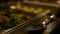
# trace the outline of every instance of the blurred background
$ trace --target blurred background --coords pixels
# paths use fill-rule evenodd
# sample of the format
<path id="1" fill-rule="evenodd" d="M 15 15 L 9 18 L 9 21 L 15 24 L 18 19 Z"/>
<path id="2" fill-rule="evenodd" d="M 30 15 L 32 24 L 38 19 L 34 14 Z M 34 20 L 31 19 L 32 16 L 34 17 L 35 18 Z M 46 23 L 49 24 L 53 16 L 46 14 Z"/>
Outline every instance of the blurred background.
<path id="1" fill-rule="evenodd" d="M 59 34 L 60 32 L 60 0 L 0 0 L 0 34 Z"/>

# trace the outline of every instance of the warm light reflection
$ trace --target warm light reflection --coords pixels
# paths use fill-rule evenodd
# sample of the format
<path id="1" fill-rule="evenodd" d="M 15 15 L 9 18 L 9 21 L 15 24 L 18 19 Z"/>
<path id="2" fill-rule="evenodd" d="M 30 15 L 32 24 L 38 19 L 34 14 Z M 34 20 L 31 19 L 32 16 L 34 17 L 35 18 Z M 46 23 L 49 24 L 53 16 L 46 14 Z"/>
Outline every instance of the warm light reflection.
<path id="1" fill-rule="evenodd" d="M 32 11 L 36 10 L 33 8 L 28 9 L 31 11 Z"/>
<path id="2" fill-rule="evenodd" d="M 60 0 L 56 2 L 58 3 L 59 4 L 60 4 Z"/>
<path id="3" fill-rule="evenodd" d="M 21 6 L 22 5 L 17 5 L 17 9 L 20 9 L 18 10 L 22 9 Z"/>
<path id="4" fill-rule="evenodd" d="M 44 10 L 42 8 L 38 8 L 37 11 L 41 11 L 40 12 Z"/>
<path id="5" fill-rule="evenodd" d="M 18 7 L 14 6 L 10 6 L 11 9 L 16 9 Z"/>
<path id="6" fill-rule="evenodd" d="M 36 11 L 35 9 L 34 13 L 38 13 L 37 9 Z"/>
<path id="7" fill-rule="evenodd" d="M 24 5 L 23 10 L 24 10 L 28 12 L 29 10 L 29 8 L 25 6 Z"/>
<path id="8" fill-rule="evenodd" d="M 22 9 L 21 3 L 19 2 L 17 2 L 17 9 L 20 9 L 18 10 Z"/>

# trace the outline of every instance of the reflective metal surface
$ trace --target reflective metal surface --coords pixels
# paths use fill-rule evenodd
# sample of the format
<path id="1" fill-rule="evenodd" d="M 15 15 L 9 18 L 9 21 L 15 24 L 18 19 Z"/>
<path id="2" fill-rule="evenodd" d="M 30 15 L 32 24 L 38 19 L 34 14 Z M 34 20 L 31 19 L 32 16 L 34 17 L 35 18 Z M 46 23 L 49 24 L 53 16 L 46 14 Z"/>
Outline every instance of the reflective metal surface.
<path id="1" fill-rule="evenodd" d="M 60 6 L 59 4 L 50 4 L 50 3 L 36 2 L 35 0 L 34 2 L 24 2 L 24 3 L 29 3 L 29 4 L 31 3 L 31 4 L 35 4 L 40 6 L 41 5 L 41 6 L 49 6 L 49 7 L 52 7 L 52 11 L 51 8 L 49 9 L 49 11 L 46 11 L 40 14 L 40 13 L 38 14 L 36 10 L 34 10 L 36 14 L 37 13 L 37 16 L 30 20 L 26 21 L 27 22 L 22 23 L 10 29 L 8 29 L 3 32 L 1 34 L 28 34 L 29 31 L 35 31 L 35 30 L 39 30 L 39 29 L 46 28 L 46 31 L 44 31 L 45 33 L 42 34 L 45 34 L 46 33 L 47 34 L 46 32 L 48 32 L 47 30 L 49 29 L 49 31 L 52 31 L 49 28 L 51 28 L 51 27 L 53 28 L 52 26 L 54 26 L 54 23 L 52 23 L 53 25 L 50 24 L 51 23 L 51 19 L 53 21 L 55 20 L 56 15 L 54 14 L 55 12 L 54 11 L 55 9 L 54 8 L 59 8 Z M 9 6 L 10 9 L 16 9 L 16 7 L 15 6 L 11 6 L 11 7 Z M 25 10 L 24 7 L 22 7 L 24 11 Z M 20 5 L 17 5 L 21 7 Z M 21 9 L 18 7 L 18 9 Z M 29 10 L 26 10 L 28 12 Z M 48 25 L 49 23 L 50 25 Z M 29 11 L 32 12 L 32 11 Z M 31 10 L 31 8 L 30 9 Z M 29 8 L 28 8 L 29 9 Z M 55 24 L 56 24 L 56 23 Z M 51 25 L 51 26 L 50 26 Z M 50 27 L 49 26 L 50 26 Z M 24 33 L 23 33 L 24 32 Z"/>

